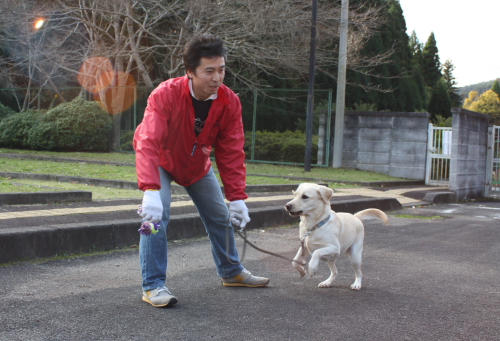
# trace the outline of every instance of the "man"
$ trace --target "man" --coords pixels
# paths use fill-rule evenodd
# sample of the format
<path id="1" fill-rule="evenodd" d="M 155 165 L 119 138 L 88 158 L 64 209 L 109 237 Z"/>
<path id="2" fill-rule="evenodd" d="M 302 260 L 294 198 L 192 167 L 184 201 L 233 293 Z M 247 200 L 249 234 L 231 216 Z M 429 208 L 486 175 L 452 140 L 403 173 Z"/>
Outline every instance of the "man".
<path id="1" fill-rule="evenodd" d="M 236 94 L 222 84 L 225 74 L 226 49 L 219 38 L 211 35 L 204 35 L 193 38 L 186 46 L 184 52 L 184 64 L 188 75 L 163 82 L 151 93 L 142 123 L 137 127 L 134 137 L 134 145 L 139 188 L 144 191 L 141 215 L 145 221 L 160 222 L 159 233 L 140 236 L 140 257 L 142 276 L 143 300 L 156 307 L 161 307 L 177 303 L 177 298 L 172 295 L 166 286 L 167 254 L 167 242 L 166 231 L 170 217 L 171 190 L 170 185 L 172 181 L 184 186 L 196 206 L 208 233 L 218 274 L 224 286 L 237 286 L 260 287 L 268 284 L 269 279 L 254 276 L 240 264 L 231 223 L 244 228 L 250 220 L 245 202 L 246 174 L 241 104 Z M 224 187 L 226 197 L 230 202 L 228 209 L 211 165 L 210 154 L 214 145 L 217 165 Z"/>

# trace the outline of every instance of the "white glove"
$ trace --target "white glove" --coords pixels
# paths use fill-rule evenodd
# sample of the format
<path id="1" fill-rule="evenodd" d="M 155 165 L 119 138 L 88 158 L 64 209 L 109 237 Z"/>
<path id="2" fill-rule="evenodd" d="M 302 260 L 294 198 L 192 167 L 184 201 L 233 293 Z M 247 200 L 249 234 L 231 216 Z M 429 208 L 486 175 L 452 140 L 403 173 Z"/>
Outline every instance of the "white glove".
<path id="1" fill-rule="evenodd" d="M 163 207 L 159 191 L 154 191 L 148 190 L 144 192 L 142 204 L 142 211 L 139 215 L 145 220 L 151 222 L 156 223 L 160 221 L 162 217 L 163 211 Z"/>
<path id="2" fill-rule="evenodd" d="M 250 218 L 248 213 L 248 209 L 244 201 L 242 200 L 237 200 L 229 203 L 229 205 L 230 221 L 237 226 L 241 227 L 243 229 L 245 228 L 246 224 L 250 222 Z"/>

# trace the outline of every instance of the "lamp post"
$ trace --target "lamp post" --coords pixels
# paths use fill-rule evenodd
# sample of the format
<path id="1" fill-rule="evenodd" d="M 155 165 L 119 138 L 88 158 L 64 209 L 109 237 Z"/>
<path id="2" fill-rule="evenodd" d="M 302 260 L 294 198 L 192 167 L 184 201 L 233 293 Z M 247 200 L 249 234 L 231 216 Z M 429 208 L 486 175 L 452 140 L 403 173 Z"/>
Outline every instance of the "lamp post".
<path id="1" fill-rule="evenodd" d="M 315 66 L 316 38 L 317 12 L 318 5 L 317 0 L 312 0 L 312 13 L 311 30 L 310 53 L 309 78 L 309 85 L 307 105 L 306 128 L 306 144 L 305 153 L 304 172 L 310 172 L 311 167 L 312 151 L 313 118 L 314 114 L 313 112 L 314 102 L 314 88 Z"/>
<path id="2" fill-rule="evenodd" d="M 345 101 L 346 73 L 347 48 L 348 16 L 349 0 L 342 0 L 341 10 L 340 33 L 339 56 L 338 68 L 337 87 L 336 107 L 335 128 L 334 142 L 333 165 L 334 168 L 340 168 L 342 165 L 343 139 L 344 125 Z"/>

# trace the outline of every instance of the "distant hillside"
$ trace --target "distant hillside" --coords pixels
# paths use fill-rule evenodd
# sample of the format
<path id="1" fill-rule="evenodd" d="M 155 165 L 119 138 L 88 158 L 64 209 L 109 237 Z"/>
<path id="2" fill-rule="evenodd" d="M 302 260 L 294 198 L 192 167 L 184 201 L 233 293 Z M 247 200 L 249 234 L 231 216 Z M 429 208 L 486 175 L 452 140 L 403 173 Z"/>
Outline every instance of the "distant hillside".
<path id="1" fill-rule="evenodd" d="M 478 91 L 480 95 L 488 90 L 490 90 L 495 80 L 490 80 L 492 81 L 488 81 L 470 85 L 459 88 L 459 94 L 460 94 L 462 98 L 467 98 L 470 91 Z"/>

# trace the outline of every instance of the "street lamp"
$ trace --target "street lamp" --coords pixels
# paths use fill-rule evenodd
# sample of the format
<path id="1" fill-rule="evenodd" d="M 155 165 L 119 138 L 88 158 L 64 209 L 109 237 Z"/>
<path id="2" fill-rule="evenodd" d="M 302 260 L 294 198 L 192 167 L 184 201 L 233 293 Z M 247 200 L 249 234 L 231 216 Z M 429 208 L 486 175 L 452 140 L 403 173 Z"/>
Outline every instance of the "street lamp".
<path id="1" fill-rule="evenodd" d="M 317 14 L 318 4 L 317 0 L 312 0 L 312 13 L 311 30 L 310 53 L 309 78 L 309 87 L 307 105 L 306 128 L 306 144 L 305 153 L 304 172 L 310 172 L 311 169 L 312 153 L 313 117 L 314 115 L 313 108 L 314 110 L 314 98 L 315 64 L 316 40 L 316 36 Z"/>
<path id="2" fill-rule="evenodd" d="M 37 31 L 38 30 L 45 24 L 45 20 L 43 19 L 39 19 L 35 21 L 34 27 Z"/>

